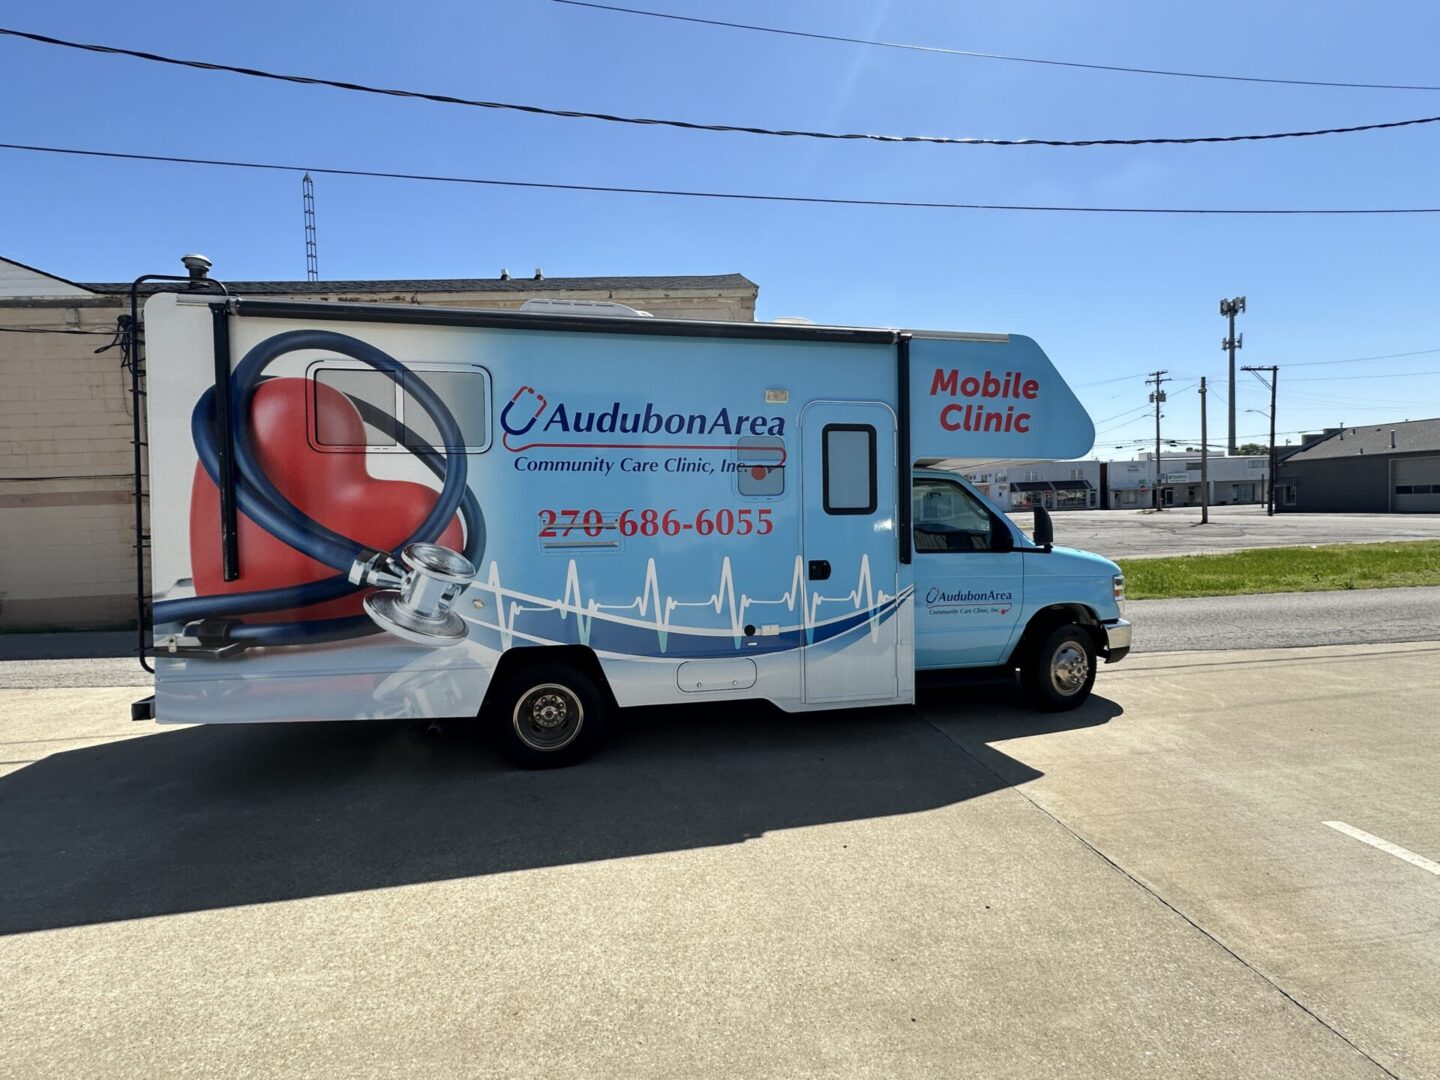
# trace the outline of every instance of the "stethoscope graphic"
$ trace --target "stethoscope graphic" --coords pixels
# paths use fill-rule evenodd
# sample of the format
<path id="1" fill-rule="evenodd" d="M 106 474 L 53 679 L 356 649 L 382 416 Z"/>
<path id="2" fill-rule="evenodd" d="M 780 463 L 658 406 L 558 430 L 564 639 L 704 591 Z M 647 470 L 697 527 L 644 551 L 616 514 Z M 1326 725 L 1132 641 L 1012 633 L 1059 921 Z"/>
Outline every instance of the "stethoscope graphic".
<path id="1" fill-rule="evenodd" d="M 200 642 L 196 651 L 221 656 L 247 647 L 310 644 L 368 635 L 380 628 L 408 641 L 434 646 L 455 644 L 466 639 L 466 625 L 452 605 L 473 579 L 485 547 L 486 530 L 479 504 L 468 486 L 465 440 L 457 422 L 441 398 L 425 383 L 388 354 L 359 339 L 328 331 L 300 330 L 275 335 L 251 349 L 231 373 L 231 423 L 238 509 L 265 531 L 297 551 L 337 571 L 334 576 L 305 584 L 248 592 L 157 601 L 153 614 L 154 623 L 186 623 L 182 638 Z M 429 515 L 394 552 L 376 551 L 321 524 L 294 505 L 276 488 L 259 463 L 249 407 L 267 366 L 284 354 L 302 350 L 324 350 L 357 360 L 399 382 L 435 424 L 442 445 L 438 450 L 383 410 L 350 398 L 364 420 L 411 450 L 443 484 Z M 367 615 L 277 623 L 247 623 L 236 617 L 315 606 L 377 586 L 362 602 Z M 191 416 L 191 432 L 200 462 L 212 481 L 219 485 L 214 388 L 201 396 Z M 466 539 L 462 553 L 434 543 L 459 511 Z"/>
<path id="2" fill-rule="evenodd" d="M 500 418 L 501 425 L 507 435 L 521 436 L 529 432 L 544 412 L 547 406 L 547 399 L 531 386 L 523 385 L 518 388 L 516 392 L 502 410 Z M 538 402 L 537 406 L 533 414 L 527 418 L 523 426 L 518 428 L 512 426 L 509 419 L 511 411 L 521 398 L 528 394 L 534 396 Z"/>

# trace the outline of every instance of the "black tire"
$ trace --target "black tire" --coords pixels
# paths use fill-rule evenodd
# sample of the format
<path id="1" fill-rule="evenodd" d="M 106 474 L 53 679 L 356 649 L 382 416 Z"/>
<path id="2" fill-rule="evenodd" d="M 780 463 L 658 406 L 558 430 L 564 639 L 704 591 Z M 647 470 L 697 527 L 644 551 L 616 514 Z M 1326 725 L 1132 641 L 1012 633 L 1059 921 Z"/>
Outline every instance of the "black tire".
<path id="1" fill-rule="evenodd" d="M 1066 624 L 1055 628 L 1038 641 L 1021 667 L 1021 683 L 1027 702 L 1036 709 L 1053 712 L 1074 709 L 1089 698 L 1096 676 L 1096 653 L 1093 639 L 1085 628 L 1074 624 Z"/>
<path id="2" fill-rule="evenodd" d="M 491 699 L 489 711 L 494 722 L 499 725 L 507 753 L 522 767 L 533 769 L 564 767 L 581 761 L 598 747 L 603 738 L 608 712 L 606 700 L 591 678 L 572 667 L 554 662 L 529 665 L 507 678 Z"/>

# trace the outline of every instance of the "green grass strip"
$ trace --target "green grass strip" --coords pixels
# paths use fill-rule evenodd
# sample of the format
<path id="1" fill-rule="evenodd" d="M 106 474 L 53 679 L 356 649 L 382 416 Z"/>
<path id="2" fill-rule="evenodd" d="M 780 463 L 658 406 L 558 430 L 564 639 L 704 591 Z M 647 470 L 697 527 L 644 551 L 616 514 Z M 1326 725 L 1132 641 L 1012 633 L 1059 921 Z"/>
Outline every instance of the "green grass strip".
<path id="1" fill-rule="evenodd" d="M 1347 544 L 1246 550 L 1232 553 L 1118 560 L 1126 577 L 1126 591 L 1128 599 L 1144 599 L 1440 585 L 1440 540 L 1370 544 Z"/>

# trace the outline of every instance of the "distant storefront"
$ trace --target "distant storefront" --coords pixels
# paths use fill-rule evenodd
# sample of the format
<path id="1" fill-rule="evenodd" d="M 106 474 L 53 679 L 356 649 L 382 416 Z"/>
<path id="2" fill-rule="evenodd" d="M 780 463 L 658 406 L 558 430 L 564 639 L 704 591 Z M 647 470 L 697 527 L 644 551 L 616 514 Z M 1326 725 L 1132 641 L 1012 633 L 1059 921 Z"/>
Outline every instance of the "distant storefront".
<path id="1" fill-rule="evenodd" d="M 1115 509 L 1140 509 L 1156 505 L 1156 487 L 1160 490 L 1158 504 L 1163 507 L 1200 506 L 1204 501 L 1205 488 L 1202 482 L 1202 462 L 1197 454 L 1161 455 L 1161 474 L 1157 477 L 1152 455 L 1137 461 L 1108 462 L 1105 471 L 1105 507 Z M 1214 455 L 1208 461 L 1209 504 L 1213 506 L 1262 503 L 1267 498 L 1268 460 L 1266 456 L 1228 456 Z"/>
<path id="2" fill-rule="evenodd" d="M 1024 511 L 1038 506 L 1048 510 L 1095 509 L 1100 505 L 1100 461 L 1060 461 L 1008 466 L 1005 470 L 967 473 L 967 479 L 1000 509 Z"/>

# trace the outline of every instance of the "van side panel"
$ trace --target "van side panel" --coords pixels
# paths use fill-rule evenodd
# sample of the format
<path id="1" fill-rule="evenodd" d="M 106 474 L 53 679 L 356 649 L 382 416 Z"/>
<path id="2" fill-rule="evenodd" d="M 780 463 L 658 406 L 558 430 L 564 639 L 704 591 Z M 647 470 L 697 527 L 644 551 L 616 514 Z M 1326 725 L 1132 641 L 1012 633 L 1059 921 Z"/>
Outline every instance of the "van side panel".
<path id="1" fill-rule="evenodd" d="M 359 591 L 343 591 L 344 559 L 303 554 L 241 505 L 238 579 L 223 582 L 213 555 L 220 541 L 211 480 L 198 447 L 206 442 L 203 402 L 213 383 L 210 306 L 166 294 L 146 304 L 158 719 L 172 723 L 473 715 L 502 653 L 561 644 L 593 649 L 620 705 L 653 704 L 729 696 L 767 698 L 784 708 L 803 708 L 801 648 L 871 613 L 857 609 L 810 620 L 801 545 L 800 412 L 813 399 L 895 403 L 894 348 L 880 343 L 686 337 L 230 316 L 232 371 L 259 373 L 240 424 L 253 468 L 238 479 L 244 498 L 269 482 L 293 508 L 311 548 L 346 540 L 389 551 L 418 528 L 440 498 L 447 456 L 419 452 L 444 432 L 422 407 L 427 389 L 444 402 L 462 434 L 466 500 L 426 538 L 471 552 L 478 574 L 452 606 L 464 623 L 463 641 L 445 648 L 416 644 L 366 624 Z M 285 337 L 313 329 L 362 343 L 349 352 L 393 361 L 393 377 L 326 344 L 338 337 Z M 308 602 L 231 615 L 257 592 L 288 596 L 287 588 Z M 914 680 L 907 655 L 896 698 L 908 701 Z M 206 633 L 243 646 L 229 651 L 203 647 Z M 839 556 L 836 579 L 860 574 Z M 313 602 L 338 577 L 335 597 Z"/>

